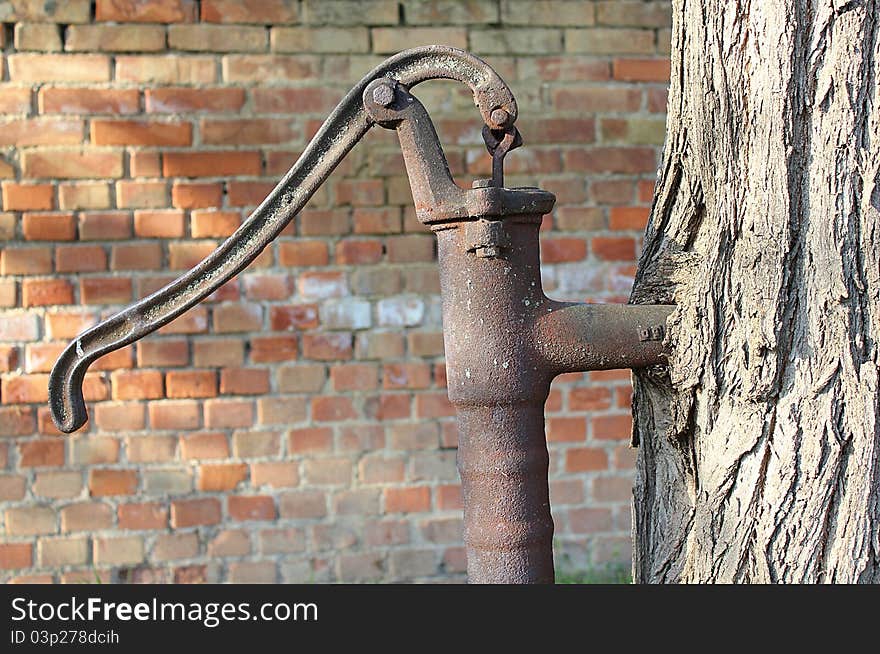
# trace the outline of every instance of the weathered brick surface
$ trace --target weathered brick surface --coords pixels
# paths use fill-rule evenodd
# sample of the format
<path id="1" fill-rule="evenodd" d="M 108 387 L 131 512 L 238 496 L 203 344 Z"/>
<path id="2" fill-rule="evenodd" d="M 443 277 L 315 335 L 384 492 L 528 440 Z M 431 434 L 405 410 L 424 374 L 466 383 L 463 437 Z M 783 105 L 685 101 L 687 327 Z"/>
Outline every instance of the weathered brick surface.
<path id="1" fill-rule="evenodd" d="M 507 169 L 510 185 L 539 185 L 557 194 L 557 206 L 541 232 L 546 291 L 558 299 L 625 301 L 652 199 L 654 174 L 664 134 L 670 11 L 667 0 L 333 0 L 74 0 L 43 2 L 8 2 L 0 90 L 0 581 L 112 581 L 122 577 L 140 582 L 275 582 L 463 579 L 464 571 L 454 412 L 447 399 L 434 238 L 416 221 L 402 158 L 394 136 L 374 130 L 345 160 L 299 215 L 244 273 L 158 333 L 94 365 L 85 382 L 91 422 L 71 440 L 59 437 L 45 407 L 47 373 L 67 341 L 116 309 L 159 288 L 209 254 L 272 189 L 349 87 L 387 55 L 418 44 L 440 42 L 472 50 L 498 69 L 518 97 L 525 148 L 512 153 Z M 564 376 L 554 383 L 546 414 L 557 552 L 562 565 L 588 566 L 628 557 L 629 493 L 635 458 L 629 446 L 631 388 L 626 370 Z M 491 172 L 472 104 L 464 89 L 443 83 L 416 89 L 432 113 L 456 178 L 464 185 Z"/>

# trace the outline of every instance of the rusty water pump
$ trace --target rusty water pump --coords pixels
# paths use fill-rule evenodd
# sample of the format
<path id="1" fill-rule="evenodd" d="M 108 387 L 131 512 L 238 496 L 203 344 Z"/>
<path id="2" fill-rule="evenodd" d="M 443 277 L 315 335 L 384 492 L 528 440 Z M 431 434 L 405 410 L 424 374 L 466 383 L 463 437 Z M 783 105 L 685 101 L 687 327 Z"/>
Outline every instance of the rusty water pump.
<path id="1" fill-rule="evenodd" d="M 542 216 L 550 212 L 556 197 L 538 188 L 504 188 L 503 158 L 522 141 L 516 128 L 517 106 L 509 87 L 485 62 L 463 51 L 442 45 L 410 49 L 390 58 L 362 79 L 343 99 L 284 178 L 246 221 L 206 259 L 174 282 L 79 335 L 62 353 L 49 376 L 49 402 L 53 419 L 61 432 L 74 432 L 88 420 L 81 387 L 88 366 L 99 357 L 138 340 L 185 312 L 243 269 L 283 230 L 347 153 L 374 125 L 397 130 L 419 220 L 437 233 L 448 393 L 457 411 L 459 432 L 458 465 L 462 483 L 469 582 L 485 583 L 552 583 L 554 578 L 544 406 L 552 379 L 560 373 L 615 368 L 633 368 L 663 363 L 662 334 L 670 305 L 594 305 L 558 302 L 545 297 L 541 286 L 538 233 Z M 426 108 L 409 92 L 417 83 L 439 77 L 468 84 L 484 122 L 483 137 L 493 158 L 492 179 L 476 181 L 470 190 L 455 185 Z"/>

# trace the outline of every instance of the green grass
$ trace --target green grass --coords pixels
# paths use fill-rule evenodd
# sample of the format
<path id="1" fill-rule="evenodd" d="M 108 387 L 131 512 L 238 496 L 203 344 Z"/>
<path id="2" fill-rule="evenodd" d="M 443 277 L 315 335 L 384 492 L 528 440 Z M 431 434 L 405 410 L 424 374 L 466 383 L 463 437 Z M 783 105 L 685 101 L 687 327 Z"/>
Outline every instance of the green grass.
<path id="1" fill-rule="evenodd" d="M 567 570 L 557 571 L 556 576 L 556 584 L 632 584 L 631 572 L 628 566 L 620 564 L 609 564 L 585 570 Z"/>

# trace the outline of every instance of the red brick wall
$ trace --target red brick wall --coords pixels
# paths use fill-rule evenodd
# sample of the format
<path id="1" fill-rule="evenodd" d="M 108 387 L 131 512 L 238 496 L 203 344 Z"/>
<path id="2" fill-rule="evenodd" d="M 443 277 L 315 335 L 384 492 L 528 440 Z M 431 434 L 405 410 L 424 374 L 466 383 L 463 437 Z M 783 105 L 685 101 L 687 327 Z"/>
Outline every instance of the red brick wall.
<path id="1" fill-rule="evenodd" d="M 416 221 L 395 135 L 377 129 L 358 145 L 296 220 L 248 270 L 205 302 L 156 334 L 95 364 L 85 383 L 92 421 L 73 438 L 58 436 L 45 409 L 47 373 L 61 349 L 79 331 L 166 283 L 207 255 L 269 191 L 347 89 L 385 56 L 422 43 L 447 43 L 480 54 L 506 78 L 519 100 L 524 147 L 508 157 L 508 183 L 541 186 L 558 194 L 557 208 L 544 227 L 542 251 L 547 292 L 560 299 L 624 301 L 630 287 L 663 133 L 669 14 L 668 3 L 504 0 L 333 2 L 285 0 L 16 0 L 0 3 L 3 54 L 0 58 L 0 192 L 0 580 L 63 581 L 102 579 L 125 581 L 324 581 L 461 579 L 464 566 L 452 412 L 446 398 L 434 238 Z M 568 376 L 555 382 L 547 409 L 557 553 L 561 568 L 583 568 L 629 557 L 629 491 L 634 454 L 628 447 L 630 386 L 627 371 Z M 464 184 L 489 172 L 489 161 L 479 138 L 480 120 L 465 87 L 433 82 L 415 90 L 434 116 L 456 178 Z"/>

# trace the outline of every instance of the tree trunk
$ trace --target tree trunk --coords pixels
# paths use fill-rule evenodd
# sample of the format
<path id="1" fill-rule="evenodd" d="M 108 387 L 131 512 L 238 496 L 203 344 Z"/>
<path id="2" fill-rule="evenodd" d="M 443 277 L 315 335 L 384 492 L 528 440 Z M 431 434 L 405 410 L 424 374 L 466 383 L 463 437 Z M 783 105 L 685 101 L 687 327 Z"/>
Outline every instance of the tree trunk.
<path id="1" fill-rule="evenodd" d="M 634 579 L 638 582 L 880 582 L 880 395 L 878 391 L 878 339 L 880 332 L 880 5 L 879 0 L 673 0 L 672 65 L 666 145 L 633 297 L 636 303 L 675 303 L 677 307 L 669 322 L 670 366 L 636 374 L 634 442 L 640 447 L 634 495 Z"/>

